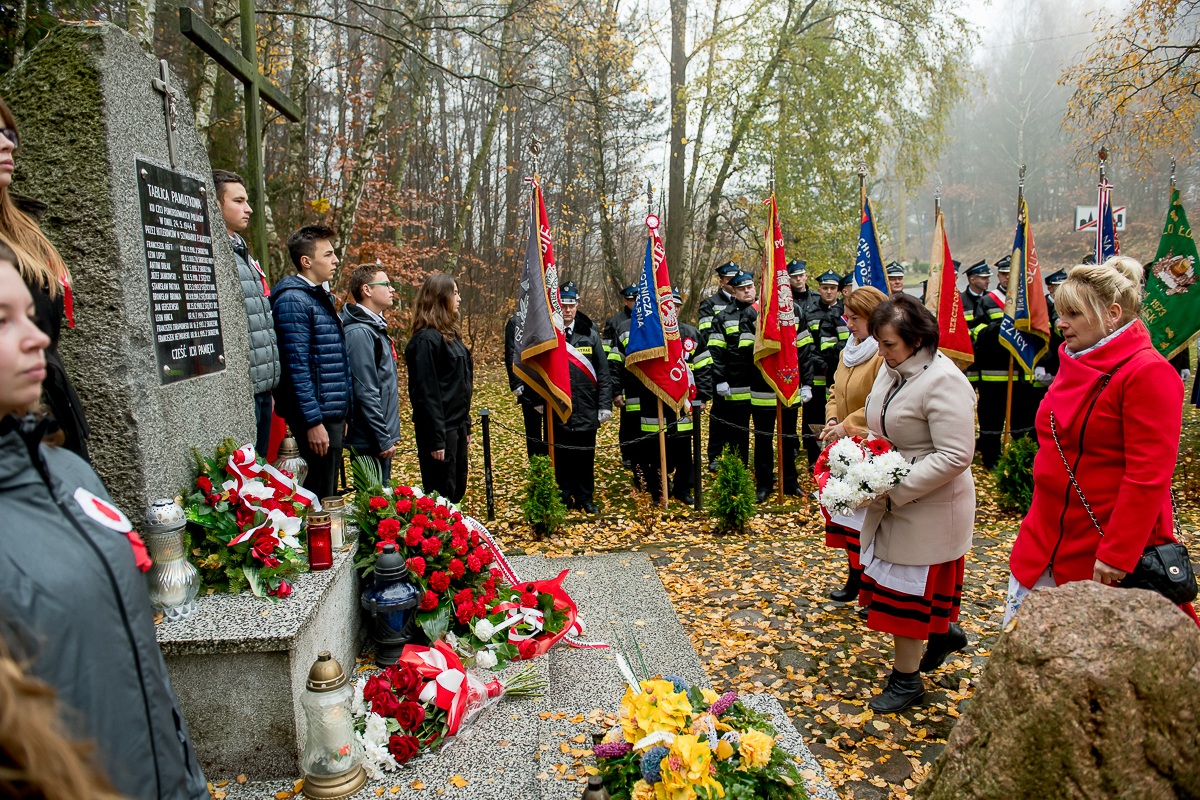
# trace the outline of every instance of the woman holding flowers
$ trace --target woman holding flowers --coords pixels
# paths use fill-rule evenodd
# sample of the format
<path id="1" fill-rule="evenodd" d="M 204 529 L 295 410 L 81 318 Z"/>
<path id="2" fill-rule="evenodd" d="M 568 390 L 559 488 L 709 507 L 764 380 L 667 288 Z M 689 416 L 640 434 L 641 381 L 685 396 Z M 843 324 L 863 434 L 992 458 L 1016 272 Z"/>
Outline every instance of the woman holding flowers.
<path id="1" fill-rule="evenodd" d="M 862 287 L 852 292 L 845 303 L 845 317 L 850 333 L 846 346 L 841 352 L 826 410 L 826 425 L 820 436 L 826 442 L 865 431 L 867 426 L 862 410 L 883 361 L 878 351 L 878 344 L 868 331 L 869 319 L 877 306 L 888 299 L 884 293 L 873 287 Z M 840 518 L 827 520 L 825 546 L 847 550 L 849 566 L 846 586 L 829 594 L 830 599 L 840 602 L 849 602 L 859 597 L 861 578 L 859 530 L 863 521 L 861 513 L 856 519 Z"/>
<path id="2" fill-rule="evenodd" d="M 1114 585 L 1135 569 L 1146 547 L 1175 541 L 1171 482 L 1178 455 L 1184 388 L 1173 368 L 1154 348 L 1145 325 L 1137 318 L 1141 309 L 1143 268 L 1131 258 L 1115 257 L 1102 264 L 1074 266 L 1056 292 L 1055 303 L 1064 340 L 1057 374 L 1039 408 L 1035 425 L 1041 445 L 1033 464 L 1034 494 L 1012 550 L 1005 623 L 1011 619 L 1031 589 L 1089 579 Z M 1181 608 L 1195 619 L 1195 610 L 1186 602 Z M 1067 464 L 1076 479 L 1073 487 Z"/>
<path id="3" fill-rule="evenodd" d="M 948 655 L 966 645 L 966 636 L 957 625 L 966 552 L 971 548 L 976 497 L 970 467 L 974 454 L 974 393 L 966 378 L 950 359 L 938 352 L 938 321 L 914 297 L 901 295 L 879 304 L 870 318 L 869 333 L 877 340 L 884 367 L 878 374 L 864 408 L 866 424 L 873 435 L 885 439 L 912 464 L 911 470 L 892 488 L 869 503 L 861 532 L 864 599 L 869 608 L 868 627 L 894 635 L 894 668 L 882 692 L 868 706 L 879 713 L 895 712 L 922 702 L 925 692 L 919 672 L 936 670 Z M 922 659 L 922 641 L 930 642 Z"/>

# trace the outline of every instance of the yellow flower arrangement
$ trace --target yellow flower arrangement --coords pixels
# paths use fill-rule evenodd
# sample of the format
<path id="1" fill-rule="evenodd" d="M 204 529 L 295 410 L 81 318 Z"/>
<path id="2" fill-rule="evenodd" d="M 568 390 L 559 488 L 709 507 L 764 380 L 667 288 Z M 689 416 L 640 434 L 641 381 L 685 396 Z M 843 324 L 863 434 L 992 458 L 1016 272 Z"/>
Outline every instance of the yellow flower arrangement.
<path id="1" fill-rule="evenodd" d="M 712 764 L 712 752 L 706 741 L 689 734 L 675 736 L 668 755 L 662 762 L 662 782 L 655 784 L 657 800 L 695 800 L 697 788 L 706 788 L 710 797 L 714 795 L 722 799 L 725 795 L 723 787 L 713 776 L 715 769 Z"/>
<path id="2" fill-rule="evenodd" d="M 769 763 L 774 745 L 774 738 L 760 731 L 750 730 L 740 734 L 739 750 L 740 750 L 741 769 L 752 769 L 763 768 Z"/>
<path id="3" fill-rule="evenodd" d="M 655 791 L 653 787 L 644 780 L 639 780 L 634 784 L 631 796 L 631 800 L 655 800 Z"/>
<path id="4" fill-rule="evenodd" d="M 720 696 L 713 690 L 705 688 L 700 688 L 701 693 L 707 705 L 710 706 L 718 700 Z"/>
<path id="5" fill-rule="evenodd" d="M 641 681 L 642 693 L 636 694 L 628 687 L 622 703 L 620 716 L 626 741 L 634 743 L 652 733 L 663 731 L 674 733 L 684 729 L 692 712 L 692 707 L 685 692 L 675 692 L 672 682 L 659 680 Z"/>

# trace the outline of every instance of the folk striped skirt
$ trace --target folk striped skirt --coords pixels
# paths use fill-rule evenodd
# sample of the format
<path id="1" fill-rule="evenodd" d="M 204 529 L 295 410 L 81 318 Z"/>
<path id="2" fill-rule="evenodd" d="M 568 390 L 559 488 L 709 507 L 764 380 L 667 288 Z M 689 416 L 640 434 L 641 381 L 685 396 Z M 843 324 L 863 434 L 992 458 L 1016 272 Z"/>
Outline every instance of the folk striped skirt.
<path id="1" fill-rule="evenodd" d="M 958 621 L 965 565 L 965 556 L 956 560 L 930 566 L 923 596 L 902 593 L 879 585 L 866 575 L 862 576 L 863 587 L 860 591 L 860 604 L 869 607 L 867 626 L 873 630 L 911 638 L 928 640 L 930 633 L 946 633 L 950 623 Z"/>

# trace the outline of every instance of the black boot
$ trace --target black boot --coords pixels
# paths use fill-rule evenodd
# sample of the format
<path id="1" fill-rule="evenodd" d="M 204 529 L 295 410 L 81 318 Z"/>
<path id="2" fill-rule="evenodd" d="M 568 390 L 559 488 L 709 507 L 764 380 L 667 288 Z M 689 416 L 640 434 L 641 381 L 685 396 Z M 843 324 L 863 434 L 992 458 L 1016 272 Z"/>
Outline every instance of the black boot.
<path id="1" fill-rule="evenodd" d="M 861 578 L 862 570 L 850 567 L 845 587 L 839 590 L 835 590 L 828 595 L 831 600 L 844 603 L 856 600 L 858 596 L 861 584 Z"/>
<path id="2" fill-rule="evenodd" d="M 968 642 L 964 631 L 955 623 L 950 623 L 947 633 L 941 634 L 936 633 L 930 635 L 925 653 L 920 663 L 919 672 L 931 672 L 939 668 L 950 654 L 965 648 Z"/>
<path id="3" fill-rule="evenodd" d="M 904 673 L 893 669 L 883 692 L 869 702 L 868 708 L 878 713 L 895 713 L 919 704 L 924 700 L 926 691 L 919 671 Z"/>

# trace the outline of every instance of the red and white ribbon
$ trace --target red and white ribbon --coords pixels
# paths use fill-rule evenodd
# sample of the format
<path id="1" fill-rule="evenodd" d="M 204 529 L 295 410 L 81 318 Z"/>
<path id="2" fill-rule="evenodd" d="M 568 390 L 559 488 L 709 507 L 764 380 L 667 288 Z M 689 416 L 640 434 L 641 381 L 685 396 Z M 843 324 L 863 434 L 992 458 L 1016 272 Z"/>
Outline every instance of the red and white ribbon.
<path id="1" fill-rule="evenodd" d="M 278 525 L 280 513 L 267 510 L 258 501 L 263 489 L 270 490 L 271 497 L 280 494 L 315 511 L 321 511 L 320 502 L 313 493 L 303 488 L 271 465 L 258 463 L 254 446 L 247 444 L 235 451 L 229 458 L 226 465 L 226 471 L 234 479 L 225 483 L 222 488 L 229 488 L 231 495 L 235 495 L 237 500 L 252 510 L 264 513 L 268 517 L 264 523 L 241 533 L 230 541 L 231 546 L 250 540 L 262 532 L 274 533 Z M 257 488 L 261 483 L 262 489 Z"/>
<path id="2" fill-rule="evenodd" d="M 406 644 L 399 662 L 412 666 L 427 682 L 419 695 L 419 700 L 447 711 L 447 730 L 450 735 L 455 734 L 468 716 L 468 701 L 472 694 L 482 702 L 503 695 L 503 685 L 498 681 L 485 684 L 466 672 L 460 660 L 451 647 L 442 640 L 438 640 L 430 647 Z"/>

